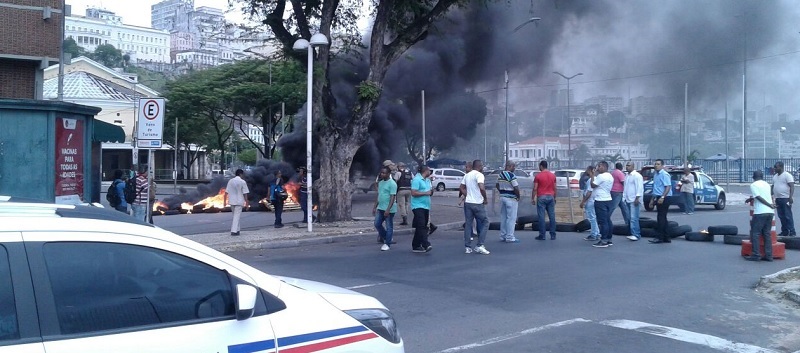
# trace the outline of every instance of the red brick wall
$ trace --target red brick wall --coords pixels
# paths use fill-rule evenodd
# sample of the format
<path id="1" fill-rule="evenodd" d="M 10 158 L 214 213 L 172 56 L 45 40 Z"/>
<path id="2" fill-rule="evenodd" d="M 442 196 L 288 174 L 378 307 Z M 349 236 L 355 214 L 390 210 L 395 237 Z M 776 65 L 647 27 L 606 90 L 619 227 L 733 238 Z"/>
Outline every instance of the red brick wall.
<path id="1" fill-rule="evenodd" d="M 50 19 L 42 20 L 43 11 L 5 7 L 0 7 L 0 31 L 3 35 L 0 45 L 0 54 L 7 54 L 55 58 L 59 58 L 60 31 L 63 18 L 61 13 L 52 13 Z M 61 9 L 61 0 L 0 0 L 0 3 L 39 7 L 49 6 L 55 9 Z"/>
<path id="2" fill-rule="evenodd" d="M 31 61 L 9 60 L 0 59 L 0 98 L 18 98 L 33 99 L 35 95 L 35 75 L 39 63 Z"/>

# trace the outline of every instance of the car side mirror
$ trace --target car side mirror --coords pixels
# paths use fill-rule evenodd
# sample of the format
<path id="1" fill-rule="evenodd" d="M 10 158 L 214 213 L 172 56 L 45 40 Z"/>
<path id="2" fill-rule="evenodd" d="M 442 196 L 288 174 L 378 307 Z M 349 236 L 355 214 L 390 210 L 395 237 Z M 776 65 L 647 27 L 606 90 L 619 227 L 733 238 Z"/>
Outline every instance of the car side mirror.
<path id="1" fill-rule="evenodd" d="M 258 292 L 256 288 L 250 285 L 240 284 L 236 284 L 236 320 L 245 320 L 250 318 L 254 315 L 257 296 Z"/>

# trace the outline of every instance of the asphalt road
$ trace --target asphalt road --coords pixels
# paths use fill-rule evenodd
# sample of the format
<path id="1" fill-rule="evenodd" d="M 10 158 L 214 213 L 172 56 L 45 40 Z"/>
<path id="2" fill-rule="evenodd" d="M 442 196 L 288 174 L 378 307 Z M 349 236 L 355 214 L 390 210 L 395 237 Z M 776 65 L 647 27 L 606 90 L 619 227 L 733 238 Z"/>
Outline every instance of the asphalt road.
<path id="1" fill-rule="evenodd" d="M 794 352 L 800 350 L 800 312 L 764 297 L 752 289 L 761 276 L 800 264 L 800 252 L 789 250 L 786 260 L 754 263 L 745 261 L 739 256 L 739 246 L 723 245 L 719 236 L 715 243 L 695 243 L 677 239 L 668 245 L 653 245 L 643 241 L 633 242 L 615 235 L 613 247 L 603 249 L 593 248 L 576 233 L 561 233 L 555 241 L 535 241 L 533 231 L 518 231 L 521 244 L 499 243 L 497 231 L 490 231 L 487 240 L 488 256 L 464 254 L 462 232 L 437 232 L 431 239 L 435 250 L 428 254 L 415 254 L 410 251 L 410 236 L 398 236 L 398 243 L 388 252 L 380 252 L 376 243 L 339 243 L 298 248 L 240 252 L 230 254 L 267 273 L 327 282 L 377 297 L 395 314 L 409 352 L 719 352 Z M 701 229 L 716 224 L 735 224 L 745 234 L 749 210 L 746 206 L 731 206 L 723 212 L 700 206 L 694 216 L 680 215 L 676 208 L 669 219 Z"/>

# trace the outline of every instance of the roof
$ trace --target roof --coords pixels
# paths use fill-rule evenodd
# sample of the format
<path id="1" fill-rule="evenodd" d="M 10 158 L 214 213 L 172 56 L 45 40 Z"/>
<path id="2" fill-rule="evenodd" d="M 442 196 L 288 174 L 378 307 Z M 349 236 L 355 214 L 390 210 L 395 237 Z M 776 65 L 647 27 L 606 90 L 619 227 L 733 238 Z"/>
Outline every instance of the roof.
<path id="1" fill-rule="evenodd" d="M 106 82 L 119 85 L 125 90 L 130 85 L 132 89 L 135 83 L 135 89 L 140 97 L 158 97 L 160 93 L 145 85 L 127 77 L 134 74 L 119 72 L 86 57 L 82 56 L 77 58 L 73 58 L 65 67 L 65 71 L 72 73 L 77 71 L 86 70 L 85 68 L 81 68 L 79 64 L 84 64 L 97 69 L 101 76 L 96 76 L 102 79 Z M 58 74 L 58 65 L 53 65 L 45 69 L 45 77 L 57 78 Z M 45 82 L 50 81 L 48 78 Z M 108 76 L 102 76 L 104 74 Z"/>
<path id="2" fill-rule="evenodd" d="M 65 99 L 90 99 L 133 102 L 133 96 L 131 90 L 89 73 L 80 71 L 65 73 L 64 80 L 64 95 Z M 47 99 L 55 99 L 58 94 L 58 78 L 54 77 L 45 81 L 43 87 L 43 96 Z"/>
<path id="3" fill-rule="evenodd" d="M 103 121 L 98 119 L 94 119 L 94 127 L 93 131 L 92 140 L 96 142 L 117 142 L 121 143 L 125 142 L 126 138 L 124 130 L 119 126 L 109 123 Z"/>

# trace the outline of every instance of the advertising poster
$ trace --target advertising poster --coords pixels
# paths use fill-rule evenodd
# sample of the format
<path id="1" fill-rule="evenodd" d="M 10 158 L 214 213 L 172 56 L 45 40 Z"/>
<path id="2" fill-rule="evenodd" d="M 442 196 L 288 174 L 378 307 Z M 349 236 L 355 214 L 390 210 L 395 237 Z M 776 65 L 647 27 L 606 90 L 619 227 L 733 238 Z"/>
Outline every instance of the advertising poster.
<path id="1" fill-rule="evenodd" d="M 84 121 L 76 119 L 58 118 L 56 120 L 55 170 L 56 174 L 55 183 L 55 189 L 56 203 L 78 203 L 82 201 L 84 190 L 84 177 L 83 173 L 84 169 Z"/>

